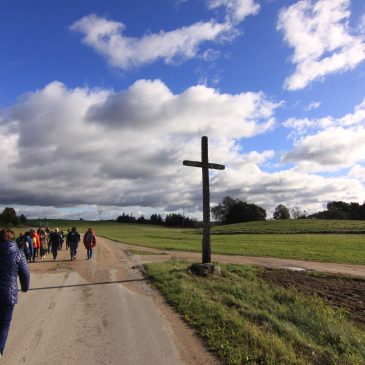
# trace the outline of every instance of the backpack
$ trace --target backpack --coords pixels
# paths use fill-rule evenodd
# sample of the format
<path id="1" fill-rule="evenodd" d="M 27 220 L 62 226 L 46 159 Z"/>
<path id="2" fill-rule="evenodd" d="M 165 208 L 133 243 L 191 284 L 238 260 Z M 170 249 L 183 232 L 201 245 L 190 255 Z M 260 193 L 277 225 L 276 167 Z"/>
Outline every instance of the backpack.
<path id="1" fill-rule="evenodd" d="M 85 241 L 88 242 L 93 242 L 93 238 L 94 236 L 92 231 L 87 231 L 86 235 L 85 236 Z"/>
<path id="2" fill-rule="evenodd" d="M 23 236 L 20 240 L 18 244 L 18 247 L 24 251 L 24 252 L 29 249 L 29 245 L 25 237 Z"/>

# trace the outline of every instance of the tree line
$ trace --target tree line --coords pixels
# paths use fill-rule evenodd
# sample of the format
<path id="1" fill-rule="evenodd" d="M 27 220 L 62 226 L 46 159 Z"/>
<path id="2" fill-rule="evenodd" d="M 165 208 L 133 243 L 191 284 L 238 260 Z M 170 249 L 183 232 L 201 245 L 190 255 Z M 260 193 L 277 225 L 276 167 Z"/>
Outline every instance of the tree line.
<path id="1" fill-rule="evenodd" d="M 137 218 L 132 215 L 129 215 L 124 213 L 116 218 L 116 222 L 120 223 L 145 224 L 158 225 L 162 225 L 172 227 L 190 227 L 194 228 L 199 226 L 197 219 L 188 217 L 183 215 L 179 213 L 175 213 L 167 214 L 163 219 L 161 215 L 155 213 L 151 215 L 149 219 L 146 218 L 142 215 Z"/>
<path id="2" fill-rule="evenodd" d="M 327 209 L 307 216 L 309 217 L 307 218 L 328 219 L 353 220 L 365 220 L 365 202 L 361 204 L 354 202 L 347 203 L 342 201 L 332 201 L 327 204 Z"/>
<path id="3" fill-rule="evenodd" d="M 361 204 L 354 202 L 333 201 L 326 204 L 327 209 L 310 215 L 299 207 L 295 207 L 290 210 L 283 204 L 279 204 L 275 209 L 273 216 L 274 219 L 330 219 L 353 220 L 365 220 L 365 202 Z M 212 216 L 215 221 L 222 224 L 229 224 L 253 221 L 261 221 L 266 220 L 267 214 L 265 209 L 255 204 L 242 201 L 242 200 L 227 196 L 223 198 L 221 203 L 211 209 Z M 124 213 L 116 218 L 116 222 L 121 223 L 132 223 L 141 224 L 162 225 L 172 227 L 190 227 L 194 228 L 201 227 L 201 222 L 198 222 L 196 218 L 191 218 L 179 213 L 169 213 L 164 219 L 160 214 L 154 213 L 149 218 L 145 218 L 142 214 L 139 218 Z M 15 209 L 10 207 L 5 207 L 0 215 L 0 225 L 8 225 L 10 224 L 15 226 L 27 223 L 27 219 L 23 214 L 17 216 Z"/>
<path id="4" fill-rule="evenodd" d="M 327 210 L 308 215 L 307 211 L 303 210 L 299 207 L 292 208 L 291 210 L 281 203 L 276 207 L 273 215 L 273 219 L 329 219 L 365 220 L 365 202 L 361 204 L 354 202 L 347 203 L 342 201 L 332 201 L 327 204 Z M 230 196 L 226 196 L 219 204 L 211 209 L 213 217 L 217 222 L 224 224 L 229 224 L 252 221 L 257 221 L 266 220 L 266 210 L 258 205 L 231 198 Z"/>

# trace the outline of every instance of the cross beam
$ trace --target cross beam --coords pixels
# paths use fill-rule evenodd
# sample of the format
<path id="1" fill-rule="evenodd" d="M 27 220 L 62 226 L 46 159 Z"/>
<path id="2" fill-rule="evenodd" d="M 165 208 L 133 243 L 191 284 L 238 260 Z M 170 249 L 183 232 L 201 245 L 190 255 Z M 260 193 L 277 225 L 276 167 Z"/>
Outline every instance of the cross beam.
<path id="1" fill-rule="evenodd" d="M 211 253 L 210 230 L 210 202 L 209 179 L 209 169 L 213 169 L 224 170 L 226 166 L 222 165 L 213 163 L 209 163 L 208 158 L 208 138 L 204 135 L 201 140 L 201 153 L 202 161 L 194 161 L 184 160 L 182 165 L 202 168 L 203 195 L 203 229 L 202 252 L 202 263 L 211 263 Z"/>

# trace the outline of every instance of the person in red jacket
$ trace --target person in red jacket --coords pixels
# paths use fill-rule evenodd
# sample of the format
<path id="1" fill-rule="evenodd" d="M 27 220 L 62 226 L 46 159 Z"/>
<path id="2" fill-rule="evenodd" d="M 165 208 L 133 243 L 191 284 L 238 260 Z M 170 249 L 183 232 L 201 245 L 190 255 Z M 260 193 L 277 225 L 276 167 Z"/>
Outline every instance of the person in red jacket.
<path id="1" fill-rule="evenodd" d="M 85 234 L 83 240 L 84 245 L 87 251 L 87 259 L 91 259 L 92 255 L 93 249 L 96 245 L 96 237 L 94 231 L 91 229 L 93 228 L 89 228 L 87 232 Z"/>
<path id="2" fill-rule="evenodd" d="M 33 246 L 33 262 L 35 262 L 35 257 L 39 255 L 39 251 L 41 246 L 40 239 L 39 235 L 38 234 L 35 229 L 32 229 L 31 231 L 31 235 Z"/>

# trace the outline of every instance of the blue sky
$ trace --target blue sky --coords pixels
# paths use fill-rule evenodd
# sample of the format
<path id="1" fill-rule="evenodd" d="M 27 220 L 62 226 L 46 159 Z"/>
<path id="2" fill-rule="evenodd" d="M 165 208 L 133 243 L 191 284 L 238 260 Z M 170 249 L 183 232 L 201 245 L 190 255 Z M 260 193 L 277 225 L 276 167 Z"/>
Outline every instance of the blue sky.
<path id="1" fill-rule="evenodd" d="M 0 184 L 0 205 L 13 207 L 29 216 L 98 218 L 101 209 L 105 218 L 128 212 L 148 215 L 156 211 L 163 213 L 183 210 L 198 217 L 201 209 L 200 171 L 180 166 L 183 159 L 199 158 L 200 137 L 208 134 L 212 161 L 227 164 L 227 170 L 211 174 L 213 204 L 228 195 L 259 204 L 270 212 L 281 203 L 293 208 L 298 206 L 311 212 L 319 210 L 330 200 L 364 201 L 365 110 L 365 3 L 361 0 L 279 0 L 220 0 L 48 1 L 1 1 L 0 3 L 0 134 L 3 141 L 1 165 L 9 174 Z"/>

